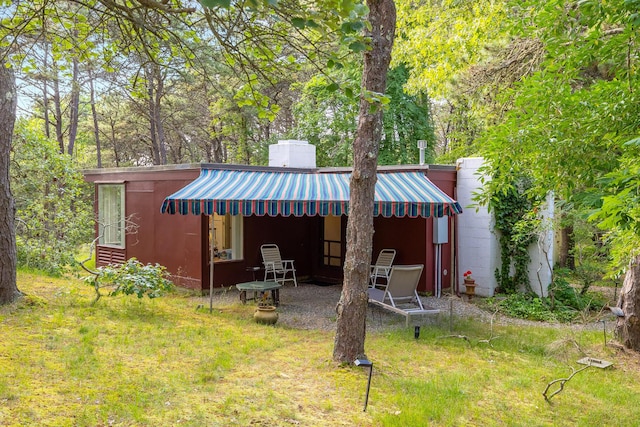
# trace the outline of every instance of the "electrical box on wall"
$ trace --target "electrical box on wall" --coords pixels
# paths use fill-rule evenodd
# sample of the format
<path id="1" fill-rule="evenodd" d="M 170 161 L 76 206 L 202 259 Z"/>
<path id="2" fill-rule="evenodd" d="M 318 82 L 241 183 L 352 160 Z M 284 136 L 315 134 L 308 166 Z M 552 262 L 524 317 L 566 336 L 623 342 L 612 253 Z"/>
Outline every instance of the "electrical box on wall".
<path id="1" fill-rule="evenodd" d="M 433 222 L 433 244 L 444 244 L 448 243 L 448 224 L 449 216 L 444 216 L 442 217 L 434 217 Z"/>

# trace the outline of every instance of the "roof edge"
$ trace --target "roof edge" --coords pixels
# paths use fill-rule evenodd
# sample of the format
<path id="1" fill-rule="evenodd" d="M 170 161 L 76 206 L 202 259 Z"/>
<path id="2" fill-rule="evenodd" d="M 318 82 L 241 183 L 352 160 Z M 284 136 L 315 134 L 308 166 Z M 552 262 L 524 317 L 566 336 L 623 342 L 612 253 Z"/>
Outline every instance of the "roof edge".
<path id="1" fill-rule="evenodd" d="M 351 167 L 335 167 L 301 168 L 262 166 L 219 163 L 191 163 L 187 164 L 176 164 L 145 166 L 138 166 L 106 168 L 82 169 L 83 175 L 92 175 L 139 172 L 178 171 L 191 170 L 227 170 L 277 172 L 312 173 L 349 173 L 354 169 Z M 408 164 L 410 165 L 378 165 L 377 170 L 379 173 L 403 171 L 449 170 L 456 171 L 456 165 L 442 165 L 438 164 L 422 165 Z"/>

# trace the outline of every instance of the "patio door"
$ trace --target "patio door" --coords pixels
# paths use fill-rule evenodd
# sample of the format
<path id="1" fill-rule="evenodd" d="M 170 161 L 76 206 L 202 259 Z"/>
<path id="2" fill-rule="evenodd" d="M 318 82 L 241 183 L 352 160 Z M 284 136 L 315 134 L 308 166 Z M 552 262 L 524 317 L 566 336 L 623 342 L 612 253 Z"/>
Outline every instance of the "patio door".
<path id="1" fill-rule="evenodd" d="M 323 218 L 322 237 L 322 258 L 321 262 L 322 270 L 328 273 L 331 271 L 332 275 L 339 274 L 342 270 L 344 259 L 345 244 L 344 235 L 343 220 L 342 216 L 334 216 L 330 215 Z"/>

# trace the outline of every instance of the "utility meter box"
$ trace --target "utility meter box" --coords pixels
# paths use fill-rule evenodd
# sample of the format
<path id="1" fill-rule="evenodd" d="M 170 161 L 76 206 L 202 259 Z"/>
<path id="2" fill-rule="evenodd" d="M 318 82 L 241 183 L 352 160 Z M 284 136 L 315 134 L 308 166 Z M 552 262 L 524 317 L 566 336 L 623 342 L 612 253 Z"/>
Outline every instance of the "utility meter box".
<path id="1" fill-rule="evenodd" d="M 441 217 L 433 217 L 433 244 L 444 244 L 448 243 L 448 231 L 449 216 L 445 216 Z"/>

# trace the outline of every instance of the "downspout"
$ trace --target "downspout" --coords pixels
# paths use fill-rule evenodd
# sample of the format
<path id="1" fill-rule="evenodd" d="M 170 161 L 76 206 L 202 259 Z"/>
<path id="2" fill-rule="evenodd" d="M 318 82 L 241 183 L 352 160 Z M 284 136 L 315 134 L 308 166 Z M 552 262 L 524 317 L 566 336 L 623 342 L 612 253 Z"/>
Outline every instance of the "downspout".
<path id="1" fill-rule="evenodd" d="M 452 274 L 451 278 L 452 294 L 454 291 L 456 296 L 460 297 L 459 287 L 458 272 L 458 235 L 457 231 L 458 225 L 458 214 L 455 214 L 453 220 L 452 235 L 453 244 L 451 249 L 452 253 L 451 264 L 451 268 Z M 457 192 L 457 170 L 456 172 L 456 184 L 453 189 L 454 195 L 454 200 L 458 201 Z"/>
<path id="2" fill-rule="evenodd" d="M 211 232 L 207 233 L 210 240 L 208 246 L 209 251 L 210 255 L 209 260 L 209 276 L 210 306 L 210 314 L 212 314 L 213 306 L 214 269 L 214 249 L 213 247 L 215 243 L 215 227 L 211 223 L 213 216 L 209 216 L 209 231 Z"/>

